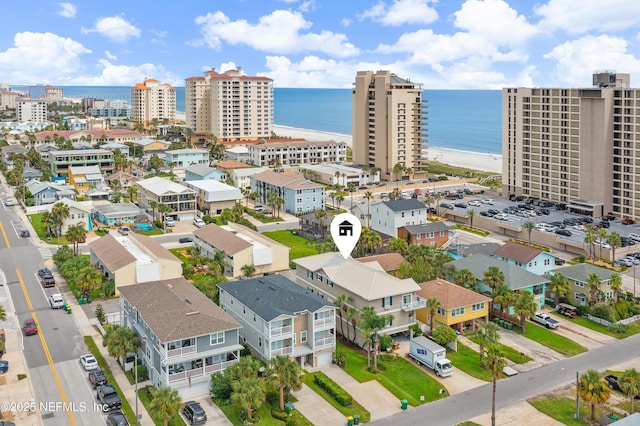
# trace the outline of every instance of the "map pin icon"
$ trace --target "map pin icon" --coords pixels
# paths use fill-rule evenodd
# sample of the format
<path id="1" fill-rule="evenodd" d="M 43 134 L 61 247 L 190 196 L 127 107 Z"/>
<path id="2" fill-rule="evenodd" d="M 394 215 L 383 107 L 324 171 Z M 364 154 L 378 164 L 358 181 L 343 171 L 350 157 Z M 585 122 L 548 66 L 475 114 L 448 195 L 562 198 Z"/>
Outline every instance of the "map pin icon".
<path id="1" fill-rule="evenodd" d="M 357 217 L 350 213 L 343 213 L 334 217 L 331 223 L 330 229 L 334 242 L 342 256 L 347 259 L 355 247 L 361 234 L 362 226 Z"/>

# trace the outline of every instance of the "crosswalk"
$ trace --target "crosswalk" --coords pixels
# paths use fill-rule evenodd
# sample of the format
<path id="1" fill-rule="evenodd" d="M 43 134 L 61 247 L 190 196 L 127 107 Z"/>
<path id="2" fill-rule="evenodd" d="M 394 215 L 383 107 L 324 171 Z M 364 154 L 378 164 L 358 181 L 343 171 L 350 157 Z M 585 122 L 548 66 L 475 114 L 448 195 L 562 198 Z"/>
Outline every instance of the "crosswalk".
<path id="1" fill-rule="evenodd" d="M 51 249 L 47 247 L 39 247 L 38 250 L 41 256 L 45 261 L 52 258 L 53 255 Z"/>

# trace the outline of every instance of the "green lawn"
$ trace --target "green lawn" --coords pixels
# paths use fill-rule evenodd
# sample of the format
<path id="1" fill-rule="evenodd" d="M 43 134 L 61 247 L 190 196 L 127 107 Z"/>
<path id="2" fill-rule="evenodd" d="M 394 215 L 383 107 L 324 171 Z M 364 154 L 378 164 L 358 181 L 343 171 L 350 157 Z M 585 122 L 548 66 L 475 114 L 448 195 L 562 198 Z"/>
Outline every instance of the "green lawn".
<path id="1" fill-rule="evenodd" d="M 155 228 L 147 231 L 143 231 L 135 232 L 138 234 L 147 236 L 160 235 L 164 234 L 161 228 Z"/>
<path id="2" fill-rule="evenodd" d="M 532 360 L 533 359 L 526 355 L 519 352 L 510 347 L 500 343 L 498 343 L 497 346 L 502 352 L 506 358 L 517 364 L 523 364 Z M 479 339 L 473 336 L 468 338 L 475 343 L 479 344 Z"/>
<path id="3" fill-rule="evenodd" d="M 246 424 L 239 420 L 240 414 L 244 409 L 238 405 L 230 404 L 226 404 L 225 401 L 219 400 L 214 400 L 221 410 L 234 426 L 243 426 Z M 261 407 L 259 411 L 253 413 L 254 417 L 257 415 L 260 416 L 260 420 L 259 425 L 263 426 L 283 426 L 284 422 L 280 420 L 276 419 L 271 416 L 271 406 L 265 402 Z M 313 426 L 313 424 L 308 420 L 298 411 L 294 410 L 291 414 L 293 419 L 297 421 L 298 426 Z"/>
<path id="4" fill-rule="evenodd" d="M 636 321 L 635 323 L 629 324 L 629 328 L 628 332 L 619 334 L 618 333 L 614 333 L 608 330 L 607 326 L 597 323 L 588 319 L 584 317 L 577 316 L 577 317 L 570 320 L 577 324 L 590 329 L 597 332 L 616 338 L 620 339 L 624 338 L 640 333 L 640 321 Z M 555 312 L 552 312 L 557 316 L 563 316 Z"/>
<path id="5" fill-rule="evenodd" d="M 190 247 L 188 248 L 175 248 L 169 249 L 170 252 L 180 259 L 183 263 L 188 265 L 191 264 L 191 258 L 184 255 L 183 252 L 186 251 L 189 253 L 194 249 Z"/>
<path id="6" fill-rule="evenodd" d="M 526 321 L 526 331 L 524 334 L 519 328 L 514 330 L 516 332 L 526 337 L 552 349 L 559 353 L 569 357 L 571 357 L 586 351 L 587 349 L 573 341 L 569 339 L 530 321 Z"/>
<path id="7" fill-rule="evenodd" d="M 491 381 L 492 377 L 490 372 L 480 367 L 480 358 L 479 353 L 467 346 L 459 342 L 457 344 L 457 352 L 447 352 L 447 358 L 452 362 L 455 369 L 458 369 L 473 377 L 486 381 Z"/>
<path id="8" fill-rule="evenodd" d="M 281 222 L 285 220 L 280 217 L 278 217 L 274 215 L 267 215 L 261 212 L 258 212 L 248 209 L 245 208 L 245 212 L 254 218 L 262 223 L 268 223 Z"/>
<path id="9" fill-rule="evenodd" d="M 551 417 L 564 425 L 573 426 L 589 425 L 590 423 L 582 419 L 590 417 L 590 407 L 581 402 L 580 405 L 580 409 L 581 419 L 575 419 L 576 405 L 575 399 L 561 396 L 552 395 L 539 398 L 535 398 L 528 400 L 529 404 L 530 404 L 539 411 Z M 596 416 L 599 410 L 596 407 Z"/>
<path id="10" fill-rule="evenodd" d="M 152 399 L 150 391 L 155 388 L 152 386 L 147 386 L 144 388 L 139 388 L 139 398 L 145 408 L 152 418 L 153 421 L 156 426 L 160 426 L 164 424 L 163 419 L 156 415 L 151 415 L 150 404 Z M 168 422 L 168 426 L 186 426 L 186 424 L 180 415 L 178 414 Z"/>
<path id="11" fill-rule="evenodd" d="M 357 401 L 353 400 L 353 407 L 345 407 L 340 404 L 323 389 L 314 382 L 315 373 L 306 373 L 304 377 L 304 383 L 310 388 L 322 397 L 345 416 L 345 418 L 354 414 L 359 414 L 362 423 L 368 423 L 370 420 L 370 412 L 360 405 Z"/>
<path id="12" fill-rule="evenodd" d="M 315 243 L 295 234 L 290 230 L 282 230 L 280 231 L 273 231 L 262 233 L 266 236 L 280 243 L 290 247 L 290 260 L 314 255 L 319 253 L 315 247 Z"/>
<path id="13" fill-rule="evenodd" d="M 455 426 L 482 426 L 474 422 L 468 421 L 460 423 L 459 423 Z"/>
<path id="14" fill-rule="evenodd" d="M 336 347 L 345 354 L 345 371 L 361 383 L 371 380 L 376 380 L 400 400 L 404 399 L 408 400 L 410 405 L 416 406 L 442 398 L 448 394 L 440 395 L 439 390 L 445 386 L 433 379 L 418 367 L 403 358 L 398 358 L 391 362 L 385 361 L 381 362 L 385 369 L 375 374 L 366 370 L 367 364 L 367 357 L 360 352 L 339 342 Z M 420 400 L 420 396 L 424 396 L 424 401 Z"/>
<path id="15" fill-rule="evenodd" d="M 71 245 L 64 235 L 60 235 L 60 238 L 56 237 L 50 237 L 49 241 L 47 240 L 46 231 L 46 226 L 41 221 L 43 213 L 37 213 L 39 214 L 27 215 L 35 231 L 40 239 L 51 244 L 57 245 L 59 240 L 60 245 Z"/>

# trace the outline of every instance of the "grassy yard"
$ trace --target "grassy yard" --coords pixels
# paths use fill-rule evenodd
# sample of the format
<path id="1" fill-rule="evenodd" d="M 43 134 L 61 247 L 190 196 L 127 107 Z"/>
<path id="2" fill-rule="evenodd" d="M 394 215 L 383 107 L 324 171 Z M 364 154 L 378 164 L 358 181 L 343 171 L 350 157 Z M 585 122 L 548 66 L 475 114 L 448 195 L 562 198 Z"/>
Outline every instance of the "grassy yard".
<path id="1" fill-rule="evenodd" d="M 42 217 L 43 213 L 39 213 L 37 214 L 29 215 L 28 217 L 31 223 L 39 238 L 43 241 L 56 245 L 58 244 L 58 237 L 50 237 L 49 241 L 47 240 L 46 231 L 46 226 L 42 222 Z M 59 239 L 59 244 L 62 245 L 71 245 L 71 244 L 62 233 Z"/>
<path id="2" fill-rule="evenodd" d="M 580 401 L 580 409 L 581 419 L 575 419 L 576 406 L 575 399 L 562 396 L 553 395 L 527 400 L 531 405 L 539 411 L 565 425 L 572 426 L 576 426 L 589 425 L 590 423 L 583 419 L 590 415 L 590 408 Z M 596 416 L 599 410 L 596 407 Z"/>
<path id="3" fill-rule="evenodd" d="M 230 404 L 226 404 L 223 400 L 214 400 L 221 410 L 234 426 L 243 426 L 246 424 L 239 420 L 241 411 L 245 410 L 238 405 Z M 271 416 L 271 406 L 265 402 L 261 407 L 259 411 L 253 413 L 253 416 L 260 416 L 260 420 L 259 425 L 263 426 L 283 426 L 284 422 L 280 420 L 276 419 Z M 313 424 L 306 419 L 299 411 L 295 410 L 292 413 L 292 418 L 296 420 L 299 426 L 313 426 Z"/>
<path id="4" fill-rule="evenodd" d="M 268 215 L 265 214 L 265 213 L 253 211 L 253 210 L 245 208 L 246 213 L 262 223 L 269 223 L 280 222 L 284 221 L 284 219 L 280 217 L 275 216 L 274 214 Z"/>
<path id="5" fill-rule="evenodd" d="M 445 395 L 440 395 L 439 390 L 445 386 L 435 380 L 413 364 L 403 358 L 398 358 L 393 361 L 381 361 L 385 369 L 375 374 L 367 371 L 367 357 L 359 351 L 338 342 L 337 348 L 345 354 L 345 371 L 361 383 L 375 379 L 400 400 L 404 399 L 408 400 L 410 405 L 416 406 L 442 398 Z M 424 396 L 424 401 L 420 400 L 420 396 Z"/>
<path id="6" fill-rule="evenodd" d="M 523 364 L 533 359 L 526 355 L 519 352 L 508 346 L 498 343 L 497 346 L 502 352 L 506 358 L 513 362 L 517 364 Z M 475 343 L 479 344 L 479 339 L 473 336 L 468 338 Z"/>
<path id="7" fill-rule="evenodd" d="M 304 383 L 315 392 L 322 397 L 345 416 L 345 418 L 354 414 L 359 414 L 362 423 L 368 423 L 370 420 L 370 412 L 360 405 L 357 401 L 353 400 L 353 407 L 345 407 L 340 404 L 323 389 L 314 382 L 315 373 L 306 373 L 304 377 Z"/>
<path id="8" fill-rule="evenodd" d="M 513 330 L 516 332 L 547 347 L 551 348 L 557 352 L 566 356 L 571 357 L 586 351 L 587 349 L 573 341 L 569 339 L 530 321 L 527 321 L 526 326 L 526 332 L 524 333 L 519 329 Z"/>
<path id="9" fill-rule="evenodd" d="M 173 248 L 168 250 L 170 251 L 170 252 L 180 259 L 183 263 L 188 265 L 191 264 L 191 259 L 190 255 L 192 248 Z M 190 254 L 185 256 L 185 252 Z"/>
<path id="10" fill-rule="evenodd" d="M 151 395 L 151 390 L 154 389 L 153 386 L 147 386 L 144 388 L 139 389 L 139 398 L 145 408 L 152 418 L 153 422 L 157 426 L 163 425 L 163 419 L 156 415 L 151 414 L 150 407 L 149 409 L 152 398 Z M 178 414 L 168 422 L 168 426 L 186 426 L 186 424 L 180 415 Z"/>
<path id="11" fill-rule="evenodd" d="M 290 247 L 290 260 L 313 255 L 318 254 L 318 252 L 314 245 L 314 243 L 296 234 L 290 230 L 283 230 L 279 231 L 275 231 L 265 232 L 264 235 L 280 243 Z"/>
<path id="12" fill-rule="evenodd" d="M 490 372 L 480 367 L 480 358 L 479 353 L 467 346 L 459 342 L 457 344 L 458 352 L 447 352 L 447 358 L 452 361 L 454 368 L 458 369 L 468 374 L 473 377 L 486 381 L 491 381 L 492 377 Z"/>
<path id="13" fill-rule="evenodd" d="M 158 228 L 155 228 L 147 231 L 145 231 L 135 232 L 138 234 L 148 236 L 158 235 L 162 235 L 163 233 L 162 229 Z"/>
<path id="14" fill-rule="evenodd" d="M 640 333 L 640 321 L 630 324 L 628 332 L 619 334 L 618 333 L 614 333 L 608 330 L 607 326 L 597 323 L 588 319 L 584 317 L 577 316 L 577 317 L 571 320 L 577 324 L 590 329 L 597 332 L 616 338 L 620 339 L 624 338 Z M 553 312 L 557 316 L 561 316 L 559 313 Z"/>

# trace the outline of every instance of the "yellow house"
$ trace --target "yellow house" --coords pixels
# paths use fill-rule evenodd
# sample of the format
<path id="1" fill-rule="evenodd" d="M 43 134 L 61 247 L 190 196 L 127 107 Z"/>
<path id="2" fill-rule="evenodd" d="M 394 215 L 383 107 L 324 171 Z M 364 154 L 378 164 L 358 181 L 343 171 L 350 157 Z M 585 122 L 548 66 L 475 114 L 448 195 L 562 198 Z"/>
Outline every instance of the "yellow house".
<path id="1" fill-rule="evenodd" d="M 171 143 L 163 140 L 159 140 L 150 138 L 147 138 L 132 142 L 137 145 L 141 146 L 145 154 L 147 154 L 163 152 L 168 149 Z"/>
<path id="2" fill-rule="evenodd" d="M 92 189 L 101 189 L 105 186 L 104 179 L 101 173 L 100 168 L 96 165 L 91 166 L 70 166 L 68 172 L 69 182 L 74 188 L 79 195 L 85 195 Z"/>
<path id="3" fill-rule="evenodd" d="M 452 327 L 461 332 L 467 329 L 475 330 L 476 326 L 475 319 L 482 319 L 488 322 L 489 309 L 491 298 L 467 289 L 463 287 L 442 279 L 438 279 L 418 284 L 421 288 L 417 295 L 427 300 L 431 298 L 436 298 L 440 304 L 434 316 L 434 327 L 441 325 Z M 428 325 L 431 323 L 430 313 L 427 308 L 422 308 L 416 311 L 416 317 L 418 321 Z"/>

